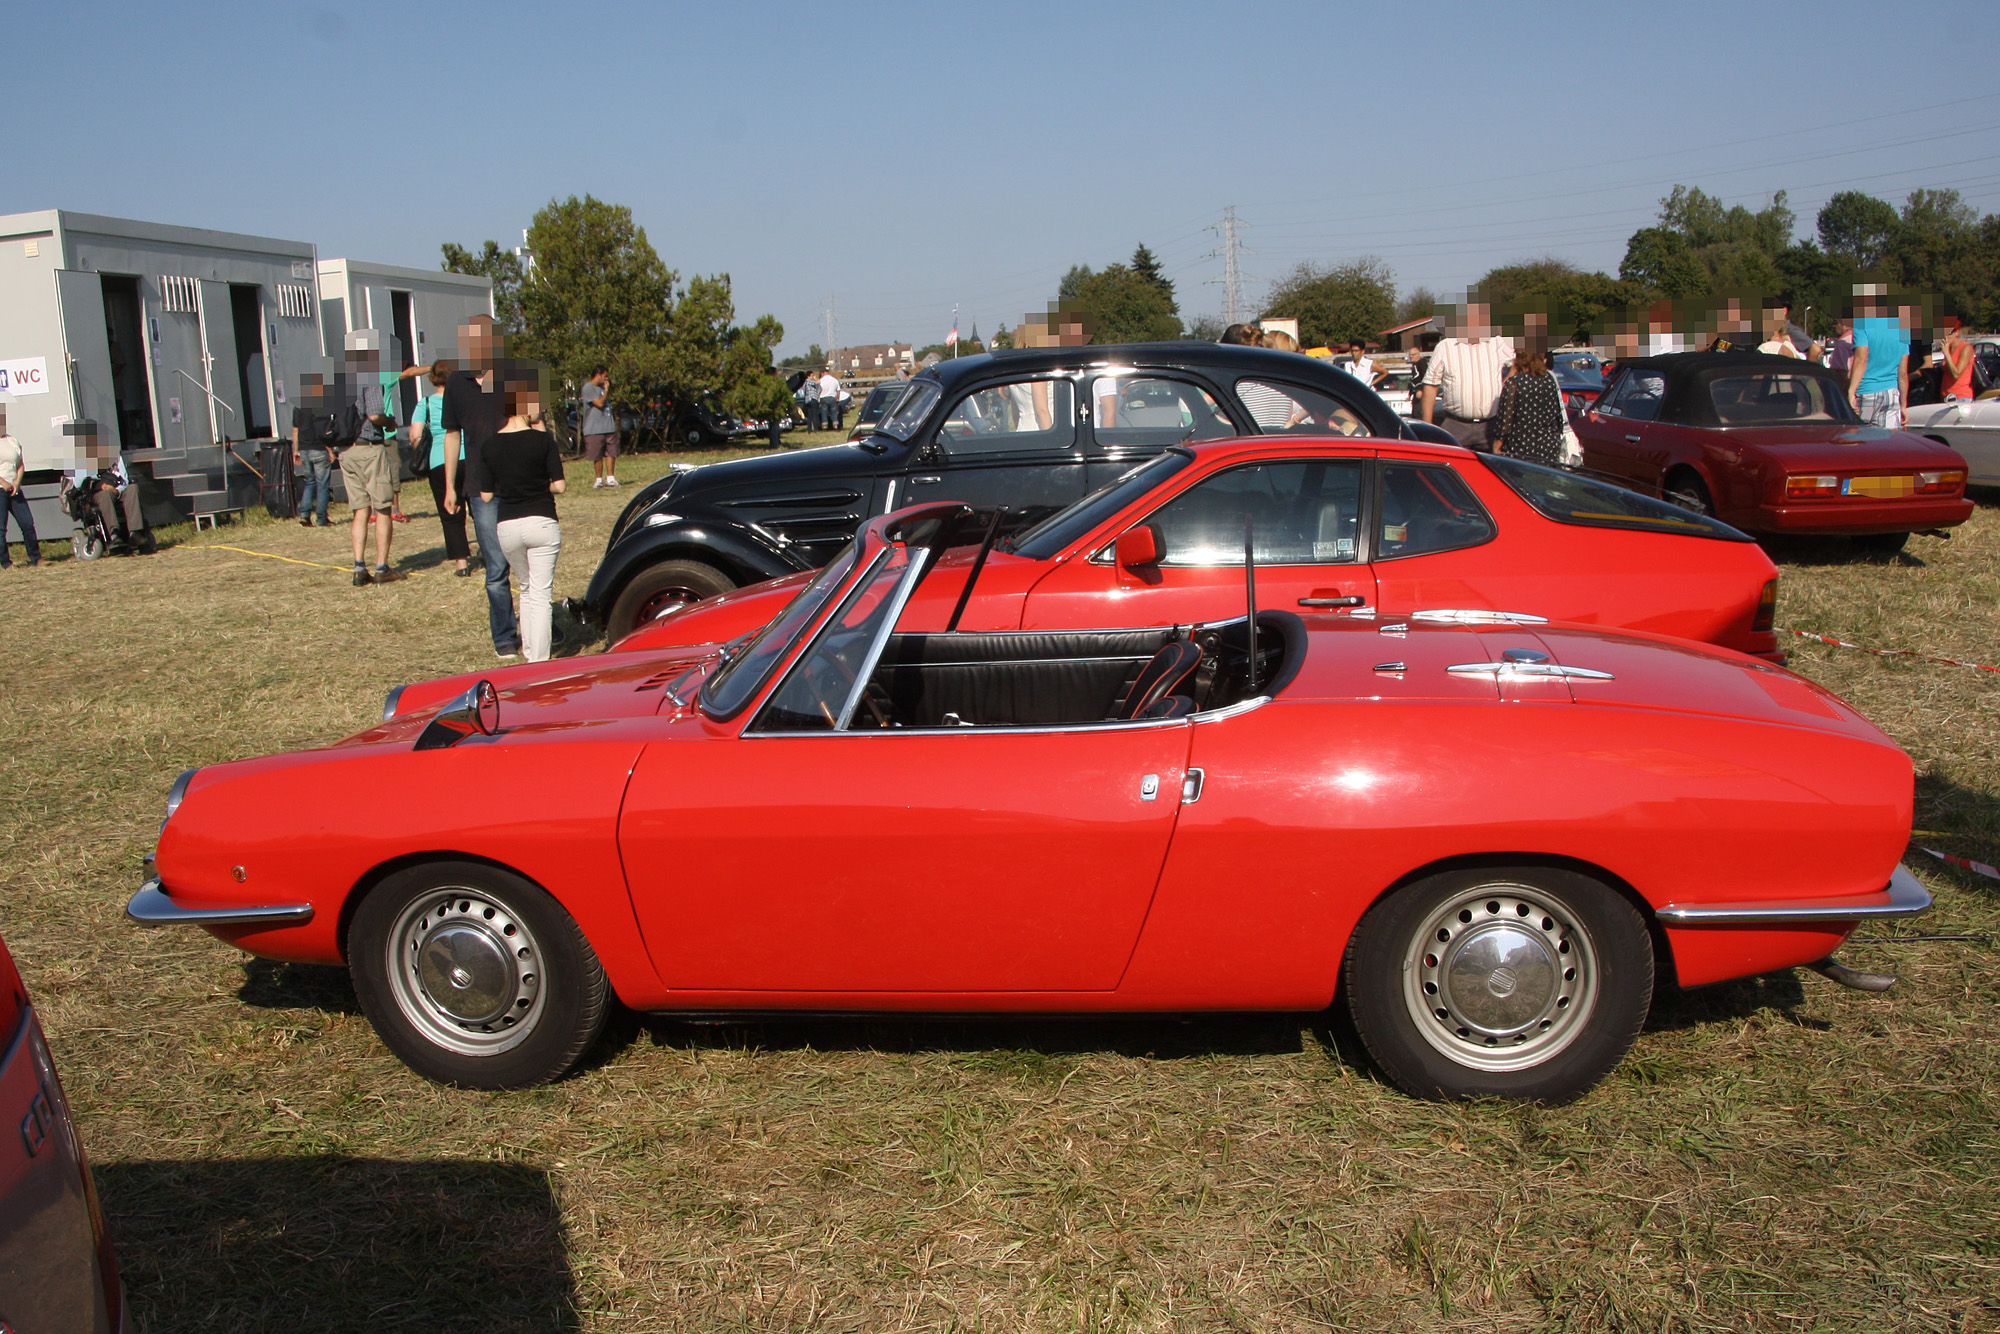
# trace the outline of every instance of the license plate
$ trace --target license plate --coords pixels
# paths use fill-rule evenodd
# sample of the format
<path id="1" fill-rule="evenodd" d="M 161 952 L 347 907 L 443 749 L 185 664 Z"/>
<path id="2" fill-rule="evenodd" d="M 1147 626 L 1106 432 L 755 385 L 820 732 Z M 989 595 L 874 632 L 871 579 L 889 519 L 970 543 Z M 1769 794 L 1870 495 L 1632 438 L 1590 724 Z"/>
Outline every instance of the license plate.
<path id="1" fill-rule="evenodd" d="M 1909 475 L 1893 476 L 1870 476 L 1850 477 L 1843 480 L 1842 495 L 1873 498 L 1899 498 L 1913 496 L 1916 492 L 1916 477 Z"/>

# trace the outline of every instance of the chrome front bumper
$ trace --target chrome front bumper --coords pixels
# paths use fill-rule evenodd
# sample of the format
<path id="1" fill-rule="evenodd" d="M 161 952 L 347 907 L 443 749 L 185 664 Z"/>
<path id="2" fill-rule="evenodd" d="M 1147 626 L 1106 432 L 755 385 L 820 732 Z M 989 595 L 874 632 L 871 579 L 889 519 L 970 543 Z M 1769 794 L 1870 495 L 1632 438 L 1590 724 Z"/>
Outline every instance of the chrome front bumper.
<path id="1" fill-rule="evenodd" d="M 313 918 L 315 909 L 309 904 L 249 905 L 224 908 L 190 908 L 179 905 L 167 894 L 158 878 L 153 876 L 144 883 L 127 904 L 126 915 L 141 926 L 258 924 L 274 926 L 303 924 Z"/>
<path id="2" fill-rule="evenodd" d="M 1671 903 L 1658 909 L 1655 915 L 1670 927 L 1779 927 L 1900 917 L 1922 913 L 1932 907 L 1932 897 L 1908 870 L 1898 865 L 1885 889 L 1869 895 L 1812 899 L 1685 904 Z"/>

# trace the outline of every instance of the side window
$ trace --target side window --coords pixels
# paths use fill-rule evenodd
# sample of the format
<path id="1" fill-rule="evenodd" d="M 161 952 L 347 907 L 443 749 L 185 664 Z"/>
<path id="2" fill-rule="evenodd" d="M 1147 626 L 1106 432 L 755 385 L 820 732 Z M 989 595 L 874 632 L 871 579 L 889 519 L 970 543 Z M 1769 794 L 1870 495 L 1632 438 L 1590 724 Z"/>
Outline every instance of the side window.
<path id="1" fill-rule="evenodd" d="M 1237 382 L 1235 390 L 1262 433 L 1302 433 L 1356 436 L 1368 434 L 1366 427 L 1359 415 L 1333 397 L 1323 392 L 1294 385 L 1244 379 Z"/>
<path id="2" fill-rule="evenodd" d="M 1618 376 L 1611 390 L 1597 408 L 1600 414 L 1640 421 L 1651 421 L 1656 417 L 1664 389 L 1664 377 L 1657 372 L 1636 370 L 1626 372 Z"/>
<path id="3" fill-rule="evenodd" d="M 1385 560 L 1476 546 L 1494 538 L 1495 526 L 1466 483 L 1449 467 L 1385 463 L 1381 470 L 1381 512 L 1375 559 Z"/>
<path id="4" fill-rule="evenodd" d="M 939 429 L 939 441 L 950 456 L 974 454 L 1041 452 L 1073 448 L 1076 438 L 1073 383 L 1065 379 L 1045 379 L 989 386 L 958 401 Z"/>
<path id="5" fill-rule="evenodd" d="M 1181 442 L 1225 438 L 1239 433 L 1225 409 L 1205 391 L 1190 383 L 1147 376 L 1096 376 L 1089 382 L 1090 404 L 1097 444 L 1114 448 L 1160 449 Z"/>
<path id="6" fill-rule="evenodd" d="M 1170 566 L 1242 566 L 1246 524 L 1254 524 L 1254 548 L 1258 562 L 1279 565 L 1349 563 L 1358 560 L 1359 521 L 1364 465 L 1359 459 L 1250 465 L 1227 470 L 1194 486 L 1148 517 L 1164 539 L 1162 564 Z"/>

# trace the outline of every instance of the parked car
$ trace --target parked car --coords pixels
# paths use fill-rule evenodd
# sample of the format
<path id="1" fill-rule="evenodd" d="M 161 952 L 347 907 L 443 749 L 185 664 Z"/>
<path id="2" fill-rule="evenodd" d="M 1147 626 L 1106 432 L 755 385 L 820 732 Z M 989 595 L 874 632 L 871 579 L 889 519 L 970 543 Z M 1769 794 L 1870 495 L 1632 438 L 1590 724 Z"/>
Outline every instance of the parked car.
<path id="1" fill-rule="evenodd" d="M 1672 634 L 1782 661 L 1772 626 L 1778 571 L 1754 540 L 1720 522 L 1603 482 L 1507 457 L 1408 442 L 1252 437 L 1172 448 L 1030 530 L 999 542 L 983 562 L 975 596 L 961 610 L 956 604 L 977 552 L 967 547 L 946 557 L 904 614 L 907 629 L 941 630 L 956 611 L 960 628 L 981 631 L 1080 629 L 1110 624 L 1157 625 L 1219 618 L 1242 601 L 1245 522 L 1256 524 L 1259 595 L 1274 607 L 1345 607 L 1343 614 L 1395 616 L 1447 608 L 1514 613 Z M 641 625 L 617 647 L 646 650 L 729 641 L 768 622 L 808 576 L 796 574 L 730 592 Z M 1120 559 L 1128 535 L 1150 530 L 1151 557 L 1135 564 Z"/>
<path id="2" fill-rule="evenodd" d="M 857 442 L 872 434 L 881 418 L 898 402 L 909 387 L 909 381 L 891 381 L 872 387 L 864 401 L 848 438 L 850 442 Z"/>
<path id="3" fill-rule="evenodd" d="M 2000 395 L 1972 402 L 1946 403 L 1911 408 L 1906 414 L 1906 430 L 1951 448 L 1962 456 L 1967 465 L 1969 485 L 2000 488 Z"/>
<path id="4" fill-rule="evenodd" d="M 115 1258 L 86 1157 L 41 1027 L 13 959 L 0 941 L 0 1085 L 0 1112 L 4 1112 L 6 1133 L 0 1141 L 0 1330 L 104 1332 L 128 1328 Z"/>
<path id="5" fill-rule="evenodd" d="M 1367 386 L 1313 358 L 1272 350 L 1189 342 L 1008 351 L 952 359 L 919 373 L 869 437 L 856 443 L 716 464 L 659 479 L 637 492 L 616 523 L 584 600 L 585 613 L 600 619 L 614 639 L 662 612 L 745 584 L 819 567 L 845 545 L 862 521 L 914 500 L 945 497 L 1005 510 L 1009 530 L 1037 521 L 1173 444 L 1285 430 L 1398 439 L 1432 435 L 1438 428 L 1406 425 Z"/>
<path id="6" fill-rule="evenodd" d="M 1573 412 L 1586 411 L 1602 392 L 1605 380 L 1603 359 L 1596 353 L 1587 349 L 1564 348 L 1552 351 L 1548 357 L 1550 369 L 1558 378 L 1565 407 Z"/>
<path id="7" fill-rule="evenodd" d="M 1585 1092 L 1617 1064 L 1646 1017 L 1658 968 L 1690 987 L 1804 964 L 1864 984 L 1830 956 L 1859 920 L 1921 912 L 1929 896 L 1897 863 L 1909 836 L 1914 774 L 1908 757 L 1837 697 L 1778 667 L 1666 637 L 1553 625 L 1368 620 L 1257 607 L 1220 623 L 1045 633 L 906 632 L 898 621 L 966 508 L 933 503 L 877 517 L 754 638 L 695 660 L 633 653 L 505 668 L 439 706 L 390 718 L 333 746 L 195 769 L 174 783 L 149 879 L 127 906 L 138 922 L 195 924 L 257 956 L 348 966 L 360 1003 L 386 1044 L 421 1075 L 458 1086 L 516 1088 L 569 1072 L 597 1039 L 613 996 L 639 1011 L 1315 1011 L 1340 998 L 1388 1077 L 1413 1094 L 1565 1100 Z M 327 805 L 323 793 L 420 788 L 433 800 Z"/>
<path id="8" fill-rule="evenodd" d="M 1753 352 L 1726 351 L 1677 354 L 1621 361 L 1594 407 L 1573 419 L 1590 470 L 1754 533 L 1848 535 L 1872 551 L 1900 551 L 1911 531 L 1947 528 L 1965 522 L 1974 507 L 1965 496 L 1966 462 L 1955 450 L 1922 436 L 1864 426 L 1853 412 L 1840 374 L 1810 363 Z"/>

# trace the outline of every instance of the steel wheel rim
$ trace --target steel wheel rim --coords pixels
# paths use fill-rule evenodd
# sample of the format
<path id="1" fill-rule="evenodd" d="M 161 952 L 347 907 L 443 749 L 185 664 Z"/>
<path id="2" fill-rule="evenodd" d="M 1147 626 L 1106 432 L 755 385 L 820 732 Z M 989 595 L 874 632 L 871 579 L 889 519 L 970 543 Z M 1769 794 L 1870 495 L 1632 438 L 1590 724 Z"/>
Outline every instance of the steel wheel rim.
<path id="1" fill-rule="evenodd" d="M 1591 935 L 1559 899 L 1531 886 L 1499 882 L 1455 895 L 1427 915 L 1408 941 L 1401 967 L 1403 996 L 1411 1021 L 1427 1044 L 1460 1065 L 1493 1073 L 1530 1068 L 1558 1054 L 1586 1031 L 1599 989 L 1600 963 Z"/>
<path id="2" fill-rule="evenodd" d="M 673 587 L 660 590 L 642 602 L 635 619 L 635 623 L 643 624 L 660 618 L 670 612 L 702 600 L 694 591 L 684 588 Z"/>
<path id="3" fill-rule="evenodd" d="M 403 1016 L 430 1042 L 461 1055 L 496 1055 L 520 1045 L 535 1029 L 544 1009 L 543 951 L 527 924 L 499 898 L 470 887 L 443 887 L 424 894 L 403 909 L 388 937 L 386 962 L 391 992 Z"/>

